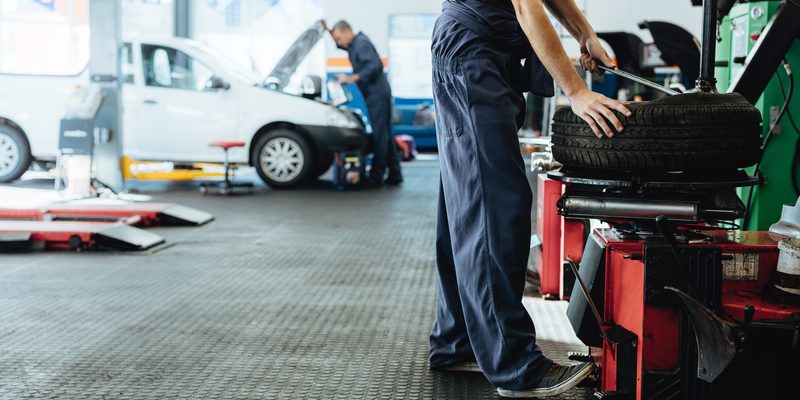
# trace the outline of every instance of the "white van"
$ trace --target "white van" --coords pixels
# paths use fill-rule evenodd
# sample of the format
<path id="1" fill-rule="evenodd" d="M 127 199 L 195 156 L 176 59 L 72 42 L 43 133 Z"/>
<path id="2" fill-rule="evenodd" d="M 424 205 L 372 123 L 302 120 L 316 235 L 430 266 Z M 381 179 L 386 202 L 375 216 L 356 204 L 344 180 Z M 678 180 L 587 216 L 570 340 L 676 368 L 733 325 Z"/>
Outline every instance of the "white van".
<path id="1" fill-rule="evenodd" d="M 302 96 L 287 94 L 282 91 L 298 66 L 324 34 L 324 30 L 319 22 L 304 33 L 287 52 L 266 80 L 262 79 L 209 47 L 190 39 L 176 38 L 146 40 L 139 39 L 126 42 L 122 54 L 124 87 L 122 91 L 124 154 L 136 160 L 186 162 L 222 162 L 223 151 L 208 146 L 209 142 L 220 140 L 244 141 L 248 146 L 230 151 L 231 162 L 252 165 L 267 184 L 276 187 L 292 187 L 323 173 L 330 167 L 335 150 L 366 150 L 371 141 L 363 116 L 354 111 L 331 106 L 319 100 L 321 86 L 319 78 L 308 80 L 313 89 Z M 0 75 L 0 183 L 18 179 L 34 161 L 52 161 L 57 157 L 59 124 L 65 109 L 65 101 L 76 85 L 88 83 L 88 72 L 76 76 L 59 77 Z"/>

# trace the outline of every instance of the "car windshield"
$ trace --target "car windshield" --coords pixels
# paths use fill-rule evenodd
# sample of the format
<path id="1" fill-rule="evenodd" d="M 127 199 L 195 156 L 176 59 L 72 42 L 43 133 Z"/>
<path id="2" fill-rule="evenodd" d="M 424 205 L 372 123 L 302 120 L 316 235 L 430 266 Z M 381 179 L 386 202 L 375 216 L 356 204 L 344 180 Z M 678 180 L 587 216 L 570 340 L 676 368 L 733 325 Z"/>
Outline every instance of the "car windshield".
<path id="1" fill-rule="evenodd" d="M 189 42 L 188 45 L 199 51 L 207 54 L 215 59 L 214 62 L 225 68 L 229 72 L 236 75 L 239 79 L 243 80 L 252 85 L 260 85 L 260 76 L 254 71 L 250 70 L 235 62 L 231 61 L 229 57 L 213 48 L 204 44 L 197 42 Z"/>

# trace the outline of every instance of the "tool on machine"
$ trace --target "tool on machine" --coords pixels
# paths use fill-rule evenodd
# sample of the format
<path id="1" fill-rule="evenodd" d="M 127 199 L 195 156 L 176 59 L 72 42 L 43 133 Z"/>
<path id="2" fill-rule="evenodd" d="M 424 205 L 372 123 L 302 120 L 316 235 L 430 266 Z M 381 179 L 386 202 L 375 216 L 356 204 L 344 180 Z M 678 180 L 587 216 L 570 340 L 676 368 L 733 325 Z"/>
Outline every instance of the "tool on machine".
<path id="1" fill-rule="evenodd" d="M 622 70 L 615 68 L 609 68 L 602 65 L 597 65 L 600 69 L 607 72 L 612 73 L 640 84 L 653 88 L 662 92 L 668 95 L 677 95 L 681 93 L 674 90 L 658 84 L 646 79 Z"/>

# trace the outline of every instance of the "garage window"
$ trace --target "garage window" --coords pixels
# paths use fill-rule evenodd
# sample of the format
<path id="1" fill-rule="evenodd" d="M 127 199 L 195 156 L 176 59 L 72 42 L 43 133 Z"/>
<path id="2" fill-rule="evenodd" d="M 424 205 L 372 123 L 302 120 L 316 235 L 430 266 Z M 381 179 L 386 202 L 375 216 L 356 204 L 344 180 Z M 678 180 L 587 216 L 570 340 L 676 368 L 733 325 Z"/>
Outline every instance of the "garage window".
<path id="1" fill-rule="evenodd" d="M 214 75 L 210 68 L 182 52 L 170 47 L 155 45 L 142 45 L 143 72 L 146 86 L 179 89 L 197 91 L 207 91 L 206 84 Z"/>
<path id="2" fill-rule="evenodd" d="M 67 76 L 78 75 L 85 69 L 89 60 L 89 31 L 88 16 L 89 0 L 31 1 L 0 0 L 0 74 Z"/>

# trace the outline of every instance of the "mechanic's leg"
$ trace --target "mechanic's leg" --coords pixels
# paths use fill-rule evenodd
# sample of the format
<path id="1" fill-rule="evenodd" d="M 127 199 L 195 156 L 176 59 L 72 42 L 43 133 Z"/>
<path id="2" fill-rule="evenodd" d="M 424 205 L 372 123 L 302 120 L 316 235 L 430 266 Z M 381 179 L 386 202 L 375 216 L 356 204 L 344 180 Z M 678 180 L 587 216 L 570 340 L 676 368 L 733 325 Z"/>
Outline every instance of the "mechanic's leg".
<path id="1" fill-rule="evenodd" d="M 517 137 L 517 120 L 524 109 L 524 97 L 506 81 L 505 65 L 486 59 L 469 59 L 438 63 L 434 75 L 434 94 L 437 106 L 437 125 L 445 129 L 447 137 L 441 138 L 440 149 L 444 195 L 453 249 L 459 291 L 468 334 L 477 361 L 490 383 L 505 389 L 525 389 L 537 384 L 551 364 L 536 344 L 534 325 L 521 302 L 529 252 L 532 196 L 526 175 Z"/>
<path id="2" fill-rule="evenodd" d="M 391 118 L 392 112 L 392 102 L 390 101 L 386 105 L 387 109 L 387 113 L 390 117 L 386 121 L 389 134 L 387 159 L 388 175 L 388 180 L 392 182 L 400 182 L 403 180 L 399 151 L 392 130 Z"/>
<path id="3" fill-rule="evenodd" d="M 436 259 L 439 279 L 438 292 L 438 301 L 436 313 L 436 320 L 430 338 L 430 367 L 437 368 L 475 360 L 467 332 L 463 314 L 457 281 L 443 189 L 440 181 L 436 239 Z"/>
<path id="4" fill-rule="evenodd" d="M 382 182 L 384 177 L 387 164 L 387 160 L 389 156 L 388 151 L 391 139 L 391 133 L 390 129 L 391 119 L 391 109 L 387 109 L 385 105 L 386 101 L 379 99 L 372 100 L 367 102 L 367 104 L 371 124 L 373 130 L 374 150 L 371 170 L 370 175 L 373 179 Z"/>

